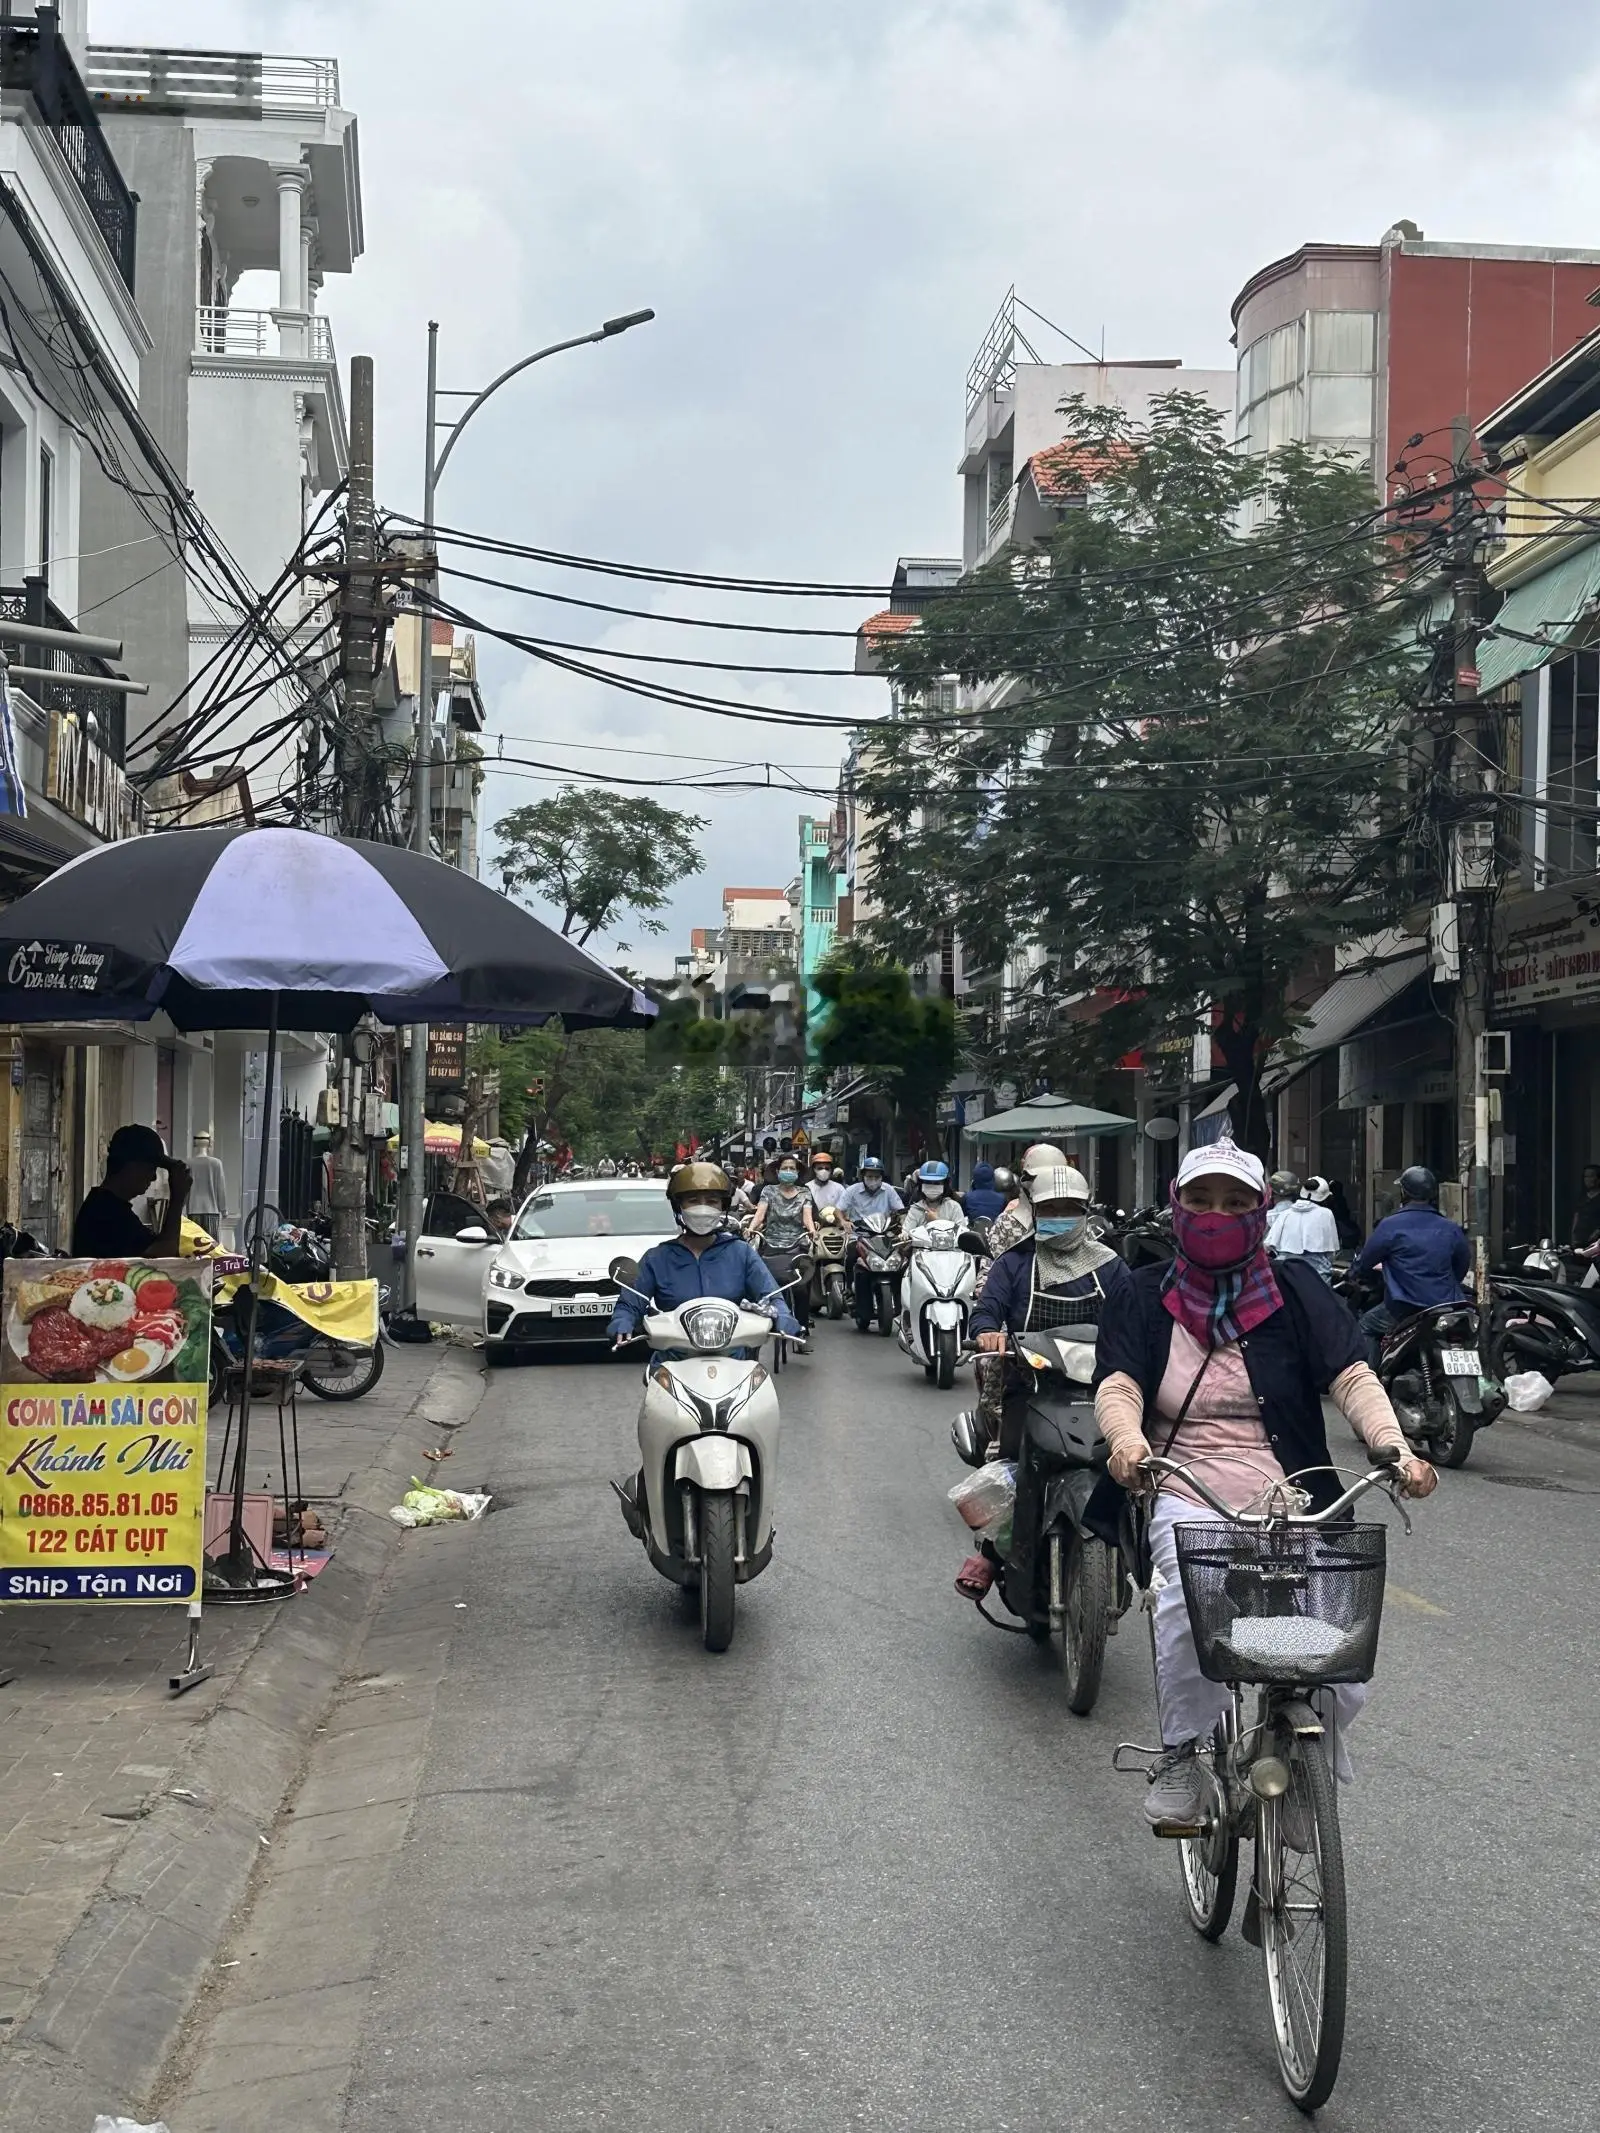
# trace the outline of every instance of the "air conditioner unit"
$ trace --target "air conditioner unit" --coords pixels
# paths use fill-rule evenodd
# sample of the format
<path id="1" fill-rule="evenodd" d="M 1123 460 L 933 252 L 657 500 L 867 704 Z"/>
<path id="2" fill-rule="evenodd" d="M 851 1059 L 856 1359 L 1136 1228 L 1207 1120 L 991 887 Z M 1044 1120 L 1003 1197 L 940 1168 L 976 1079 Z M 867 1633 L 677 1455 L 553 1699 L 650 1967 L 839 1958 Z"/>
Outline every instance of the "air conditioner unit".
<path id="1" fill-rule="evenodd" d="M 1487 818 L 1473 818 L 1457 823 L 1454 836 L 1454 891 L 1457 895 L 1488 891 L 1494 886 L 1496 835 L 1494 820 Z"/>

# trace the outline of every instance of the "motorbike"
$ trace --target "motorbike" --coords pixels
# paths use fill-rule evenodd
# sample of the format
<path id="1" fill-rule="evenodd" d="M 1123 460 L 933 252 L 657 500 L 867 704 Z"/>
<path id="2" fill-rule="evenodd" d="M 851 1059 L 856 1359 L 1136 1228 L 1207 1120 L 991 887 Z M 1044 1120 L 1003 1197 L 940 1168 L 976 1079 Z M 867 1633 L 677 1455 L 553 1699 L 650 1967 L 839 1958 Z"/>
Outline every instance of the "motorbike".
<path id="1" fill-rule="evenodd" d="M 725 1652 L 734 1637 L 736 1589 L 766 1569 L 774 1547 L 772 1515 L 779 1436 L 779 1409 L 770 1373 L 759 1361 L 732 1354 L 776 1337 L 770 1316 L 715 1297 L 694 1299 L 672 1311 L 650 1311 L 641 1330 L 652 1351 L 638 1423 L 641 1473 L 627 1484 L 612 1482 L 626 1523 L 658 1572 L 687 1591 L 698 1591 L 702 1643 L 708 1651 Z"/>
<path id="2" fill-rule="evenodd" d="M 982 1252 L 982 1238 L 953 1220 L 929 1222 L 901 1238 L 906 1260 L 898 1324 L 898 1344 L 941 1390 L 950 1390 L 964 1348 L 976 1291 L 976 1256 Z"/>
<path id="3" fill-rule="evenodd" d="M 1134 1268 L 1149 1264 L 1168 1264 L 1174 1256 L 1170 1207 L 1152 1205 L 1125 1215 L 1119 1213 L 1103 1232 L 1106 1241 L 1117 1249 L 1128 1265 Z"/>
<path id="4" fill-rule="evenodd" d="M 902 1275 L 896 1216 L 885 1213 L 862 1216 L 855 1225 L 853 1278 L 855 1322 L 860 1333 L 871 1332 L 875 1319 L 880 1334 L 887 1338 L 893 1331 L 898 1312 Z"/>
<path id="5" fill-rule="evenodd" d="M 1009 1541 L 1000 1557 L 996 1582 L 1004 1604 L 1031 1638 L 1042 1644 L 1058 1639 L 1068 1709 L 1087 1716 L 1099 1694 L 1107 1638 L 1116 1632 L 1119 1611 L 1117 1566 L 1113 1550 L 1084 1523 L 1087 1504 L 1105 1466 L 1106 1448 L 1096 1422 L 1090 1389 L 1095 1365 L 1095 1325 L 1071 1324 L 1011 1336 L 1011 1354 L 1031 1375 L 1018 1460 L 1018 1485 Z M 969 1412 L 956 1418 L 951 1437 L 965 1464 L 982 1466 L 986 1450 L 977 1417 Z M 980 1602 L 979 1611 L 998 1628 L 1013 1629 L 988 1614 Z"/>
<path id="6" fill-rule="evenodd" d="M 317 1397 L 332 1402 L 349 1402 L 367 1395 L 383 1377 L 385 1354 L 382 1336 L 370 1347 L 322 1334 L 284 1307 L 263 1297 L 259 1302 L 255 1350 L 263 1360 L 300 1360 L 303 1364 L 299 1382 Z M 210 1397 L 215 1405 L 224 1401 L 227 1371 L 244 1358 L 245 1346 L 243 1330 L 248 1304 L 243 1290 L 229 1303 L 213 1310 Z M 378 1293 L 380 1325 L 390 1309 L 391 1290 L 380 1284 Z"/>
<path id="7" fill-rule="evenodd" d="M 1411 1448 L 1438 1465 L 1457 1469 L 1466 1463 L 1477 1431 L 1491 1425 L 1503 1410 L 1506 1398 L 1498 1380 L 1485 1369 L 1480 1313 L 1471 1298 L 1420 1308 L 1381 1340 L 1377 1372 Z M 1357 1309 L 1377 1301 L 1375 1290 L 1347 1279 L 1342 1288 Z"/>
<path id="8" fill-rule="evenodd" d="M 849 1225 L 837 1208 L 821 1207 L 815 1212 L 816 1234 L 813 1246 L 812 1312 L 822 1311 L 835 1322 L 843 1317 L 846 1306 L 846 1263 L 850 1241 Z"/>
<path id="9" fill-rule="evenodd" d="M 1488 1354 L 1491 1370 L 1501 1379 L 1514 1372 L 1539 1370 L 1553 1386 L 1563 1377 L 1600 1371 L 1600 1273 L 1589 1255 L 1544 1245 L 1526 1255 L 1521 1273 L 1501 1272 L 1489 1276 L 1492 1307 Z M 1584 1274 L 1572 1279 L 1581 1264 Z"/>

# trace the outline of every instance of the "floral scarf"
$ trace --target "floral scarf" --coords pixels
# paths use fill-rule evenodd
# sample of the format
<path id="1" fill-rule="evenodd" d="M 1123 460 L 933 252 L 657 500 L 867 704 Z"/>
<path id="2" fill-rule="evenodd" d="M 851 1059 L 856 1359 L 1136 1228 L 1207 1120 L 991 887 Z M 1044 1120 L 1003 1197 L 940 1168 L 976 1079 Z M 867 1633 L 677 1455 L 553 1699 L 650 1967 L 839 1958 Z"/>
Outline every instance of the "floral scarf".
<path id="1" fill-rule="evenodd" d="M 1264 1207 L 1238 1218 L 1247 1253 L 1238 1263 L 1219 1270 L 1206 1269 L 1184 1256 L 1181 1247 L 1183 1213 L 1174 1196 L 1174 1233 L 1180 1247 L 1163 1280 L 1163 1306 L 1207 1350 L 1238 1340 L 1281 1307 L 1283 1299 L 1264 1248 L 1267 1212 Z"/>

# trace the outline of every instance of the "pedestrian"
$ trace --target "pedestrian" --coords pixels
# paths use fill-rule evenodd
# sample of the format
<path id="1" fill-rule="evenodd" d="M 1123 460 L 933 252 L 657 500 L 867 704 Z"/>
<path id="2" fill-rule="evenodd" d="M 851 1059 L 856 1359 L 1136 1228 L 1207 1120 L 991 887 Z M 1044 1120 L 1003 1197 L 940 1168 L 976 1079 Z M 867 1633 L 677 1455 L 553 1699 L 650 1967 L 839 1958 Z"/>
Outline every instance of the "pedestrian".
<path id="1" fill-rule="evenodd" d="M 1321 1397 L 1328 1394 L 1370 1449 L 1396 1449 L 1407 1494 L 1425 1496 L 1437 1483 L 1433 1468 L 1410 1453 L 1386 1393 L 1361 1356 L 1361 1335 L 1347 1305 L 1303 1263 L 1266 1257 L 1266 1178 L 1260 1160 L 1225 1137 L 1185 1155 L 1171 1197 L 1175 1255 L 1170 1265 L 1144 1265 L 1105 1299 L 1097 1344 L 1096 1415 L 1110 1451 L 1110 1478 L 1097 1489 L 1088 1513 L 1098 1526 L 1121 1518 L 1120 1491 L 1139 1486 L 1153 1451 L 1193 1468 L 1221 1500 L 1240 1511 L 1274 1483 L 1296 1475 L 1317 1509 L 1335 1502 L 1345 1484 L 1331 1469 Z M 1230 1690 L 1205 1678 L 1199 1666 L 1177 1561 L 1176 1527 L 1218 1518 L 1184 1482 L 1168 1483 L 1156 1497 L 1148 1535 L 1154 1568 L 1156 1673 L 1163 1751 L 1153 1769 L 1144 1812 L 1155 1827 L 1198 1823 L 1205 1803 L 1196 1751 L 1229 1707 Z M 1363 1686 L 1336 1689 L 1335 1767 L 1349 1775 L 1342 1733 L 1365 1701 Z"/>
<path id="2" fill-rule="evenodd" d="M 802 1334 L 798 1352 L 807 1353 L 809 1342 L 810 1287 L 813 1262 L 807 1249 L 815 1234 L 814 1209 L 809 1193 L 801 1189 L 798 1161 L 792 1153 L 780 1154 L 776 1182 L 763 1188 L 749 1236 L 786 1291 Z"/>
<path id="3" fill-rule="evenodd" d="M 1410 1166 L 1397 1180 L 1402 1203 L 1397 1211 L 1380 1221 L 1350 1267 L 1354 1276 L 1382 1267 L 1385 1289 L 1384 1301 L 1366 1311 L 1359 1322 L 1368 1342 L 1368 1360 L 1376 1367 L 1383 1338 L 1421 1309 L 1457 1301 L 1467 1293 L 1463 1285 L 1472 1260 L 1470 1241 L 1460 1226 L 1443 1216 L 1438 1207 L 1438 1184 L 1434 1174 L 1423 1166 Z"/>
<path id="4" fill-rule="evenodd" d="M 1330 1208 L 1308 1197 L 1294 1173 L 1280 1172 L 1273 1176 L 1274 1204 L 1268 1215 L 1266 1247 L 1277 1258 L 1301 1258 L 1325 1280 L 1331 1282 L 1333 1257 L 1339 1247 L 1337 1227 Z M 1325 1181 L 1318 1179 L 1315 1183 L 1325 1188 Z"/>
<path id="5" fill-rule="evenodd" d="M 145 1124 L 119 1126 L 110 1138 L 103 1180 L 87 1192 L 74 1220 L 71 1249 L 74 1257 L 99 1258 L 145 1256 L 172 1258 L 180 1256 L 182 1221 L 193 1183 L 187 1165 L 168 1155 L 160 1135 Z M 132 1201 L 149 1195 L 159 1173 L 165 1173 L 168 1190 L 162 1222 L 157 1229 L 143 1223 L 133 1211 Z"/>
<path id="6" fill-rule="evenodd" d="M 1600 1243 L 1600 1166 L 1592 1163 L 1584 1166 L 1582 1173 L 1583 1197 L 1572 1219 L 1570 1235 L 1573 1248 L 1583 1250 Z"/>

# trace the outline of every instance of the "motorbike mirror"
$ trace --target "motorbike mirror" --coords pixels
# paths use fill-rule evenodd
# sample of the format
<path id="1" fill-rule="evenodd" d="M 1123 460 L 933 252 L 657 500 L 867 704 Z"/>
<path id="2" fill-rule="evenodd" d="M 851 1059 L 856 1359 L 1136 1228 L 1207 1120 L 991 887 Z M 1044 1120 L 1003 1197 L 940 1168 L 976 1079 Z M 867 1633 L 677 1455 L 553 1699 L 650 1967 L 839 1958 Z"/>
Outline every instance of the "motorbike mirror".
<path id="1" fill-rule="evenodd" d="M 958 1248 L 967 1253 L 982 1256 L 988 1248 L 985 1238 L 974 1230 L 966 1229 L 958 1237 Z"/>
<path id="2" fill-rule="evenodd" d="M 455 1234 L 455 1241 L 472 1245 L 486 1245 L 494 1241 L 487 1230 L 477 1225 L 469 1225 L 458 1230 Z"/>
<path id="3" fill-rule="evenodd" d="M 631 1287 L 636 1280 L 639 1269 L 637 1261 L 627 1256 L 619 1256 L 610 1263 L 608 1270 L 609 1277 L 619 1285 Z"/>

